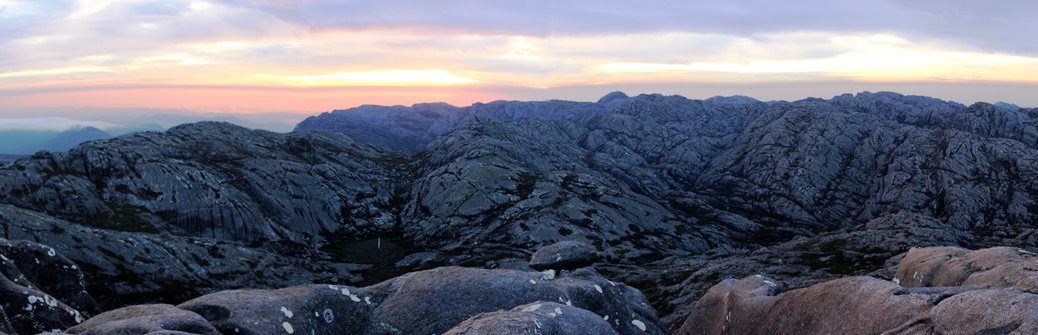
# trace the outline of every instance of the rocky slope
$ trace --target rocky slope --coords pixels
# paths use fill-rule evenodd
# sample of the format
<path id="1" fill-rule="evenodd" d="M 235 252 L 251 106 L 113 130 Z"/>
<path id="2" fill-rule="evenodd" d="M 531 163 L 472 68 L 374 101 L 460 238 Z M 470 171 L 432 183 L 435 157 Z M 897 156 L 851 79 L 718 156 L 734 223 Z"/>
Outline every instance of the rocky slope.
<path id="1" fill-rule="evenodd" d="M 69 255 L 82 248 L 85 256 L 70 256 L 86 270 L 84 275 L 121 284 L 95 288 L 134 298 L 117 303 L 156 301 L 174 302 L 219 290 L 242 287 L 271 288 L 319 282 L 367 285 L 408 272 L 444 265 L 528 269 L 525 260 L 538 247 L 564 240 L 583 242 L 602 254 L 599 272 L 642 289 L 660 314 L 662 327 L 676 331 L 708 288 L 725 278 L 764 273 L 796 289 L 851 274 L 894 279 L 898 257 L 912 247 L 946 245 L 974 248 L 1002 245 L 1033 249 L 1038 245 L 1033 226 L 1038 210 L 1038 111 L 980 103 L 969 106 L 923 97 L 874 92 L 791 102 L 763 102 L 741 96 L 693 100 L 677 96 L 645 95 L 631 97 L 613 92 L 595 103 L 502 101 L 459 108 L 441 104 L 387 107 L 367 106 L 310 117 L 288 135 L 254 131 L 223 123 L 189 124 L 161 133 L 142 133 L 82 145 L 66 153 L 41 153 L 0 168 L 0 217 L 9 228 L 8 237 L 44 242 Z M 491 320 L 542 320 L 536 311 L 512 310 L 470 321 L 474 330 Z M 179 264 L 166 276 L 155 276 L 142 259 L 170 244 L 156 264 Z M 261 267 L 265 274 L 241 283 L 239 273 Z M 229 259 L 251 259 L 237 264 L 206 253 L 213 248 Z M 172 298 L 161 287 L 188 287 Z M 81 241 L 51 231 L 98 237 Z"/>
<path id="2" fill-rule="evenodd" d="M 87 143 L 67 152 L 43 152 L 0 169 L 0 202 L 38 211 L 95 227 L 138 232 L 156 232 L 250 242 L 287 240 L 302 243 L 315 243 L 330 234 L 354 235 L 396 224 L 391 211 L 396 183 L 402 181 L 401 157 L 336 134 L 280 134 L 250 130 L 224 123 L 199 123 L 176 127 L 164 133 L 147 132 L 124 136 L 112 140 Z"/>

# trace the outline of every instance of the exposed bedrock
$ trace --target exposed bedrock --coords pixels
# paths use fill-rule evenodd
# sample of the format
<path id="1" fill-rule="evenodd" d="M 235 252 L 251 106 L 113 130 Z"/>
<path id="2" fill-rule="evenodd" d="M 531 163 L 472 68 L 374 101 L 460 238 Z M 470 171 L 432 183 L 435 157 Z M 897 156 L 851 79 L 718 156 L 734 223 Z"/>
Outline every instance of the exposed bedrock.
<path id="1" fill-rule="evenodd" d="M 842 278 L 783 292 L 781 284 L 767 277 L 756 275 L 737 280 L 727 279 L 709 289 L 695 305 L 691 314 L 679 330 L 679 334 L 1030 334 L 1038 332 L 1038 295 L 1033 294 L 1036 255 L 1017 248 L 997 247 L 972 251 L 954 247 L 912 248 L 899 263 L 894 281 L 862 276 Z"/>
<path id="2" fill-rule="evenodd" d="M 75 264 L 50 247 L 27 241 L 16 241 L 0 239 L 0 332 L 8 332 L 18 334 L 32 334 L 57 329 L 63 329 L 81 322 L 97 308 L 92 297 L 87 293 L 82 273 Z"/>

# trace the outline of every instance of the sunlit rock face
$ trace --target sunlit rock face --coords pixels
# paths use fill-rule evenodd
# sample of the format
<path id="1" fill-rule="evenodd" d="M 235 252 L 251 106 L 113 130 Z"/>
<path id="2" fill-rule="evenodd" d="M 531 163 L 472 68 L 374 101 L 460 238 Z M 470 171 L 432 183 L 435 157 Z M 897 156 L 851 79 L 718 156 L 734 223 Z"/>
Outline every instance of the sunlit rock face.
<path id="1" fill-rule="evenodd" d="M 822 334 L 1027 334 L 1038 332 L 1038 295 L 1034 294 L 1034 264 L 1038 259 L 1033 254 L 1017 248 L 997 247 L 971 251 L 954 247 L 911 248 L 897 266 L 897 274 L 891 281 L 863 276 L 842 278 L 783 292 L 782 283 L 761 275 L 722 281 L 705 292 L 676 334 L 771 334 L 775 333 Z"/>

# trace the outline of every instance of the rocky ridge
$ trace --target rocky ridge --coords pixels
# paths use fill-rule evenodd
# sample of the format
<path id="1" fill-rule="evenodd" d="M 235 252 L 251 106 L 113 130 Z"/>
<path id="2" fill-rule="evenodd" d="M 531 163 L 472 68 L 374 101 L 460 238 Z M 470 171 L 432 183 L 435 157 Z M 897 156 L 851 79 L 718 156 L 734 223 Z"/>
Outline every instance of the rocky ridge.
<path id="1" fill-rule="evenodd" d="M 159 287 L 189 287 L 166 303 L 234 287 L 274 288 L 322 281 L 364 286 L 404 273 L 446 265 L 526 269 L 525 258 L 541 246 L 565 240 L 586 244 L 601 254 L 600 272 L 642 289 L 660 313 L 662 326 L 676 331 L 706 289 L 722 279 L 764 273 L 794 289 L 845 276 L 866 275 L 892 280 L 899 257 L 911 247 L 947 245 L 971 248 L 1006 245 L 1033 251 L 1036 204 L 1036 110 L 980 103 L 969 106 L 929 98 L 886 93 L 871 93 L 787 102 L 763 102 L 741 96 L 693 100 L 677 96 L 645 95 L 631 97 L 616 93 L 595 102 L 496 102 L 459 108 L 440 104 L 387 107 L 367 106 L 308 118 L 292 134 L 276 134 L 217 123 L 188 124 L 163 133 L 145 133 L 85 144 L 66 153 L 41 153 L 0 168 L 0 212 L 23 238 L 49 243 L 59 250 L 89 250 L 73 261 L 84 264 L 86 278 L 116 279 L 117 296 L 139 296 L 117 304 L 153 301 L 169 293 Z M 148 258 L 162 244 L 179 245 L 160 258 L 183 269 L 161 277 L 132 260 Z M 202 244 L 252 261 L 249 266 L 211 260 Z M 235 282 L 253 264 L 268 264 L 259 279 Z M 537 312 L 503 311 L 493 319 L 538 319 Z M 382 252 L 384 243 L 397 255 L 364 265 L 371 251 Z M 45 231 L 50 229 L 97 236 L 85 242 Z M 174 285 L 135 283 L 136 275 Z M 35 221 L 47 222 L 47 228 L 31 228 Z"/>

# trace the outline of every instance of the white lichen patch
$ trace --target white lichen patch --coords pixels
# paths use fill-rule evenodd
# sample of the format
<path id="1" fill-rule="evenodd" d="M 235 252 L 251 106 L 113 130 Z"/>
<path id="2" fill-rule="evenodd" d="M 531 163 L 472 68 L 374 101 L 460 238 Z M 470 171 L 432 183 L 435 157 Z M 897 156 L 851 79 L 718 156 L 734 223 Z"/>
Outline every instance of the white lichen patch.
<path id="1" fill-rule="evenodd" d="M 562 315 L 563 313 L 560 307 L 556 307 L 554 310 L 554 312 L 558 315 Z"/>
<path id="2" fill-rule="evenodd" d="M 546 281 L 555 279 L 556 274 L 555 270 L 550 269 L 542 272 L 542 274 L 541 279 Z"/>
<path id="3" fill-rule="evenodd" d="M 642 331 L 646 331 L 647 329 L 647 327 L 645 323 L 639 320 L 635 319 L 630 322 L 634 325 L 634 326 L 638 328 Z"/>
<path id="4" fill-rule="evenodd" d="M 596 289 L 596 291 L 599 293 L 604 293 L 602 287 L 596 284 L 592 286 Z"/>
<path id="5" fill-rule="evenodd" d="M 534 284 L 534 285 L 538 283 L 533 279 L 529 279 L 530 284 Z"/>
<path id="6" fill-rule="evenodd" d="M 284 329 L 288 334 L 292 334 L 294 333 L 294 329 L 292 325 L 288 321 L 282 323 L 283 330 Z"/>
<path id="7" fill-rule="evenodd" d="M 326 323 L 331 324 L 334 320 L 334 314 L 332 310 L 328 308 L 325 308 L 323 312 L 323 317 Z"/>
<path id="8" fill-rule="evenodd" d="M 82 323 L 84 320 L 83 316 L 81 314 L 78 310 L 69 310 L 70 315 L 74 317 L 75 323 Z"/>
<path id="9" fill-rule="evenodd" d="M 530 305 L 523 309 L 523 312 L 533 312 L 538 310 L 543 305 L 538 303 L 539 304 Z"/>
<path id="10" fill-rule="evenodd" d="M 281 305 L 280 310 L 287 318 L 292 318 L 294 315 L 292 311 L 288 309 L 284 306 L 282 306 Z"/>
<path id="11" fill-rule="evenodd" d="M 56 252 L 55 249 L 51 248 L 48 248 L 47 253 L 48 256 L 52 257 L 56 256 Z"/>
<path id="12" fill-rule="evenodd" d="M 354 302 L 361 302 L 361 299 L 356 295 L 351 295 L 353 294 L 349 295 L 350 299 Z"/>

